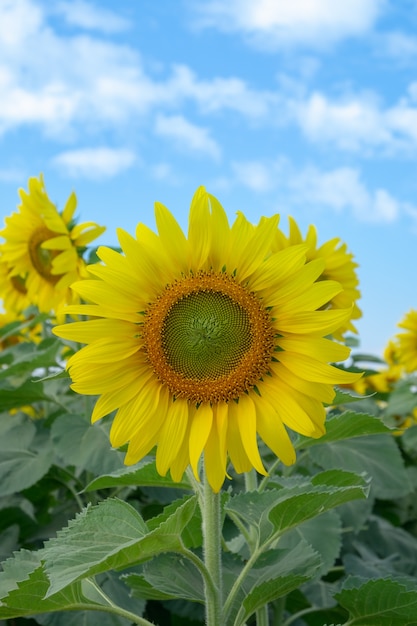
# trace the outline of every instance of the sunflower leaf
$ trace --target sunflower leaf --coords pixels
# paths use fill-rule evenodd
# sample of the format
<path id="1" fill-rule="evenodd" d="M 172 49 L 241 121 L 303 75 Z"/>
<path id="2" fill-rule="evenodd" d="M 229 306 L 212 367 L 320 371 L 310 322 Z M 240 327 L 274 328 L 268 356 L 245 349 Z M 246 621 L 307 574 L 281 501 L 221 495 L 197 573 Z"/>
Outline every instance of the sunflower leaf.
<path id="1" fill-rule="evenodd" d="M 407 495 L 413 488 L 403 460 L 395 440 L 391 435 L 380 434 L 357 438 L 349 440 L 328 442 L 313 447 L 309 453 L 314 462 L 322 468 L 328 468 L 337 467 L 349 471 L 364 472 L 373 478 L 371 488 L 376 497 L 384 499 L 397 498 Z"/>
<path id="2" fill-rule="evenodd" d="M 354 411 L 347 411 L 333 416 L 326 421 L 326 434 L 318 439 L 309 438 L 300 436 L 296 445 L 297 449 L 303 449 L 313 447 L 327 443 L 359 437 L 366 435 L 382 434 L 391 432 L 391 429 L 386 426 L 378 417 L 370 415 L 366 413 L 358 413 Z M 337 464 L 333 467 L 339 467 Z"/>
<path id="3" fill-rule="evenodd" d="M 101 475 L 90 482 L 85 489 L 86 492 L 108 488 L 124 486 L 159 487 L 167 487 L 190 490 L 191 486 L 185 475 L 180 482 L 174 482 L 168 474 L 164 477 L 160 476 L 157 472 L 154 460 L 147 459 L 132 467 L 124 467 L 110 473 Z"/>
<path id="4" fill-rule="evenodd" d="M 67 608 L 81 608 L 83 600 L 79 583 L 71 588 L 67 588 L 49 599 L 44 601 L 45 594 L 49 586 L 49 582 L 41 562 L 41 551 L 33 552 L 21 550 L 2 564 L 3 570 L 0 574 L 0 619 L 5 619 L 31 615 L 38 613 L 63 610 Z"/>
<path id="5" fill-rule="evenodd" d="M 42 368 L 52 366 L 57 366 L 57 358 L 59 353 L 62 349 L 62 343 L 58 340 L 54 338 L 47 338 L 38 345 L 34 343 L 20 343 L 8 350 L 14 350 L 14 361 L 6 368 L 0 370 L 0 379 L 15 377 L 27 377 L 33 374 L 35 368 Z"/>
<path id="6" fill-rule="evenodd" d="M 400 579 L 396 580 L 388 579 L 370 580 L 360 585 L 361 579 L 353 578 L 346 582 L 343 590 L 335 596 L 341 606 L 349 611 L 349 624 L 357 626 L 417 626 L 417 593 L 414 579 Z"/>
<path id="7" fill-rule="evenodd" d="M 7 411 L 35 403 L 43 400 L 48 401 L 55 402 L 54 398 L 48 395 L 44 392 L 43 383 L 36 381 L 27 380 L 17 387 L 12 387 L 9 383 L 9 381 L 2 381 L 0 391 L 0 404 L 2 411 Z"/>
<path id="8" fill-rule="evenodd" d="M 277 538 L 287 531 L 308 520 L 312 519 L 325 512 L 351 500 L 367 497 L 368 485 L 362 477 L 354 473 L 337 470 L 330 470 L 317 475 L 310 479 L 295 482 L 290 481 L 287 488 L 285 479 L 281 480 L 283 487 L 279 489 L 272 489 L 262 493 L 250 492 L 233 497 L 225 506 L 226 511 L 241 518 L 245 523 L 257 529 L 261 542 L 270 541 L 273 536 Z"/>
<path id="9" fill-rule="evenodd" d="M 45 562 L 45 569 L 51 582 L 47 595 L 52 595 L 72 583 L 88 576 L 114 569 L 122 569 L 145 561 L 163 552 L 184 550 L 181 533 L 192 517 L 196 504 L 195 498 L 189 498 L 156 528 L 150 531 L 141 517 L 134 508 L 125 502 L 117 499 L 108 499 L 95 506 L 84 509 L 64 530 L 60 531 L 55 539 L 50 540 L 42 551 L 42 557 Z"/>
<path id="10" fill-rule="evenodd" d="M 168 554 L 161 554 L 145 564 L 143 568 L 143 574 L 135 574 L 127 575 L 124 579 L 131 588 L 135 597 L 140 597 L 148 599 L 183 599 L 195 602 L 204 603 L 205 599 L 203 579 L 194 564 L 185 558 L 178 555 Z M 175 576 L 171 576 L 173 571 L 175 571 Z"/>
<path id="11" fill-rule="evenodd" d="M 53 462 L 53 452 L 49 436 L 39 428 L 39 433 L 36 424 L 23 415 L 16 415 L 12 420 L 0 421 L 0 497 L 21 491 L 31 486 L 46 474 Z"/>
<path id="12" fill-rule="evenodd" d="M 254 566 L 248 573 L 237 592 L 233 592 L 233 584 L 237 577 L 236 565 L 237 561 L 236 557 L 226 562 L 226 590 L 230 595 L 226 602 L 229 606 L 227 621 L 238 626 L 244 624 L 251 615 L 263 605 L 287 594 L 315 576 L 322 562 L 320 557 L 306 541 L 302 540 L 291 549 L 269 549 L 258 558 Z"/>

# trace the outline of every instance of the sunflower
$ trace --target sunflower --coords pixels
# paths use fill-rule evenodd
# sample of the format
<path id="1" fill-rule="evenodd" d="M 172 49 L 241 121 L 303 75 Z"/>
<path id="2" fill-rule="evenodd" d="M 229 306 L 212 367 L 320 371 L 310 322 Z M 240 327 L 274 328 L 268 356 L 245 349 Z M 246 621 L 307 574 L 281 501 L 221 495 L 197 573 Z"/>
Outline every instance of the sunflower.
<path id="1" fill-rule="evenodd" d="M 173 480 L 178 482 L 189 464 L 198 480 L 199 460 L 203 453 L 207 478 L 214 491 L 219 491 L 224 481 L 229 459 L 239 474 L 254 468 L 261 474 L 266 473 L 258 448 L 257 434 L 286 466 L 295 462 L 295 453 L 287 428 L 307 436 L 320 437 L 324 432 L 325 412 L 323 404 L 332 402 L 334 384 L 351 382 L 359 377 L 328 364 L 346 359 L 349 349 L 324 337 L 348 321 L 352 309 L 322 310 L 323 305 L 343 289 L 337 281 L 321 279 L 326 261 L 321 258 L 306 262 L 307 245 L 301 244 L 273 252 L 279 217 L 263 218 L 255 227 L 240 213 L 231 227 L 219 202 L 202 187 L 197 190 L 190 208 L 188 238 L 167 208 L 157 202 L 154 208 L 158 234 L 139 223 L 135 239 L 120 228 L 117 233 L 123 254 L 102 246 L 97 251 L 102 263 L 88 268 L 94 279 L 77 282 L 72 287 L 88 304 L 66 306 L 66 311 L 96 318 L 55 327 L 54 333 L 66 339 L 88 344 L 70 358 L 67 365 L 76 393 L 100 395 L 92 413 L 93 422 L 117 409 L 110 433 L 111 444 L 117 448 L 128 443 L 125 464 L 135 464 L 156 446 L 156 468 L 161 476 L 170 471 Z"/>
<path id="2" fill-rule="evenodd" d="M 0 296 L 4 310 L 7 312 L 18 314 L 26 309 L 30 306 L 31 302 L 26 289 L 25 279 L 18 275 L 11 275 L 11 271 L 8 265 L 4 262 L 2 262 L 2 258 L 0 255 Z"/>
<path id="3" fill-rule="evenodd" d="M 396 346 L 396 351 L 398 362 L 402 364 L 407 372 L 409 373 L 417 371 L 417 310 L 410 310 L 404 317 L 402 321 L 398 325 L 399 328 L 405 329 L 405 332 L 399 333 L 395 336 Z"/>
<path id="4" fill-rule="evenodd" d="M 379 393 L 385 394 L 393 391 L 394 386 L 401 378 L 404 372 L 404 367 L 398 362 L 397 349 L 393 340 L 389 340 L 384 350 L 384 366 L 379 370 L 368 374 L 364 374 L 362 378 L 352 384 L 346 386 L 360 394 Z"/>
<path id="5" fill-rule="evenodd" d="M 40 311 L 47 312 L 54 310 L 72 297 L 69 287 L 71 283 L 81 278 L 85 272 L 85 263 L 81 256 L 85 246 L 102 233 L 106 229 L 93 222 L 89 222 L 77 225 L 72 222 L 77 203 L 75 193 L 70 196 L 61 214 L 46 193 L 42 175 L 38 178 L 33 177 L 29 179 L 29 193 L 19 189 L 21 201 L 18 211 L 5 219 L 6 227 L 0 231 L 0 235 L 6 242 L 0 245 L 0 260 L 8 268 L 7 275 L 10 295 L 10 282 L 14 287 L 14 293 L 20 288 L 26 290 L 26 295 L 29 302 L 37 305 Z"/>
<path id="6" fill-rule="evenodd" d="M 337 339 L 342 340 L 345 333 L 349 331 L 357 334 L 357 330 L 352 321 L 360 318 L 363 314 L 356 303 L 361 294 L 358 288 L 359 282 L 356 270 L 358 266 L 353 260 L 353 255 L 347 249 L 347 245 L 338 238 L 334 238 L 319 246 L 316 228 L 311 224 L 304 239 L 297 224 L 293 218 L 289 216 L 289 236 L 285 236 L 281 230 L 277 232 L 274 250 L 280 249 L 293 245 L 305 243 L 308 247 L 306 257 L 308 261 L 319 259 L 324 260 L 324 268 L 320 280 L 335 280 L 341 284 L 342 289 L 325 304 L 325 308 L 338 309 L 346 309 L 353 305 L 351 316 L 342 324 L 340 328 L 333 331 L 333 336 Z"/>

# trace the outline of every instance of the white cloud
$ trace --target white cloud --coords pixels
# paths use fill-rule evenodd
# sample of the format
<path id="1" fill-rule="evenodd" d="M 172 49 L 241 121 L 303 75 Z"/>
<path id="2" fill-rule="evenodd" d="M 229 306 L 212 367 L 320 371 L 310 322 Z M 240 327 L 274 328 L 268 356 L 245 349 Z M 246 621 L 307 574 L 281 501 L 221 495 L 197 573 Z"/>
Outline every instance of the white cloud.
<path id="1" fill-rule="evenodd" d="M 248 162 L 236 162 L 232 163 L 232 168 L 235 177 L 238 182 L 243 185 L 254 191 L 261 192 L 265 192 L 269 190 L 274 186 L 273 167 L 269 166 L 269 168 L 266 164 L 254 161 Z"/>
<path id="2" fill-rule="evenodd" d="M 283 157 L 271 162 L 235 162 L 232 167 L 234 175 L 230 180 L 255 192 L 273 192 L 285 200 L 285 206 L 289 209 L 294 206 L 306 208 L 319 212 L 331 210 L 338 213 L 347 212 L 360 222 L 389 223 L 393 222 L 402 214 L 412 214 L 414 210 L 412 206 L 395 198 L 384 188 L 370 189 L 362 179 L 360 171 L 349 167 L 341 167 L 325 171 L 321 170 L 314 166 L 307 166 L 303 168 L 296 168 Z"/>
<path id="3" fill-rule="evenodd" d="M 10 167 L 0 169 L 0 181 L 5 182 L 12 183 L 16 183 L 20 184 L 22 180 L 26 176 L 23 170 L 16 168 Z"/>
<path id="4" fill-rule="evenodd" d="M 231 110 L 251 119 L 265 118 L 277 101 L 277 94 L 252 90 L 245 81 L 235 77 L 200 80 L 186 65 L 175 65 L 167 70 L 163 78 L 156 78 L 145 70 L 139 52 L 132 47 L 88 33 L 66 29 L 62 35 L 55 8 L 71 8 L 64 14 L 75 23 L 105 29 L 109 15 L 103 10 L 81 0 L 74 3 L 66 1 L 55 5 L 37 3 L 33 0 L 0 0 L 0 134 L 24 125 L 35 125 L 49 136 L 62 142 L 87 133 L 96 134 L 119 127 L 130 133 L 133 127 L 144 122 L 144 117 L 155 111 L 178 109 L 186 102 L 193 102 L 203 114 L 226 110 Z M 93 11 L 86 16 L 86 6 Z"/>
<path id="5" fill-rule="evenodd" d="M 401 62 L 405 62 L 416 59 L 417 53 L 417 38 L 401 31 L 393 31 L 380 35 L 376 40 L 378 47 L 376 51 L 378 55 L 386 55 L 394 58 Z"/>
<path id="6" fill-rule="evenodd" d="M 55 5 L 51 5 L 51 12 L 63 15 L 68 24 L 89 30 L 97 30 L 106 33 L 115 33 L 122 32 L 130 28 L 130 22 L 111 10 L 96 6 L 83 0 L 60 1 Z"/>
<path id="7" fill-rule="evenodd" d="M 357 220 L 364 222 L 391 223 L 398 218 L 404 207 L 402 203 L 394 198 L 389 192 L 381 188 L 369 190 L 362 180 L 358 170 L 348 167 L 343 167 L 328 171 L 321 171 L 314 167 L 309 167 L 294 175 L 288 182 L 290 190 L 293 192 L 294 200 L 306 206 L 312 206 L 317 208 L 330 209 L 337 212 L 348 211 L 352 213 Z"/>
<path id="8" fill-rule="evenodd" d="M 156 117 L 155 128 L 156 134 L 173 140 L 178 147 L 183 150 L 199 153 L 206 154 L 213 158 L 218 159 L 220 156 L 220 149 L 217 143 L 210 136 L 210 131 L 206 128 L 199 127 L 189 122 L 181 115 L 175 115 L 169 116 L 160 114 Z"/>
<path id="9" fill-rule="evenodd" d="M 251 41 L 259 46 L 277 48 L 300 45 L 317 47 L 321 48 L 350 36 L 363 35 L 371 29 L 384 3 L 384 0 L 349 0 L 349 2 L 336 2 L 332 0 L 259 0 L 255 2 L 251 0 L 209 0 L 205 2 L 196 1 L 194 6 L 197 16 L 197 24 L 201 26 L 211 26 L 224 31 L 239 31 L 250 37 Z"/>
<path id="10" fill-rule="evenodd" d="M 316 143 L 326 143 L 344 150 L 376 152 L 380 155 L 387 154 L 391 155 L 400 152 L 414 154 L 417 147 L 417 108 L 416 101 L 417 83 L 410 85 L 407 94 L 391 105 L 384 107 L 375 95 L 370 93 L 345 96 L 333 99 L 320 92 L 315 92 L 303 98 L 289 98 L 286 105 L 287 110 L 307 138 Z"/>
<path id="11" fill-rule="evenodd" d="M 99 179 L 106 177 L 111 177 L 131 167 L 136 160 L 136 156 L 132 151 L 125 149 L 115 149 L 104 147 L 97 148 L 88 148 L 65 151 L 55 156 L 53 160 L 53 164 L 70 177 L 79 178 Z"/>

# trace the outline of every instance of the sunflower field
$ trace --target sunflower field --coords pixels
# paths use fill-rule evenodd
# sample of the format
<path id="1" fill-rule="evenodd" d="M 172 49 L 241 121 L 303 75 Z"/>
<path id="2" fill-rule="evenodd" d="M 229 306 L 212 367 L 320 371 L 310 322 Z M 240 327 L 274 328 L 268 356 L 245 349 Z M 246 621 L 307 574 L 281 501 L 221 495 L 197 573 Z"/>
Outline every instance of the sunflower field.
<path id="1" fill-rule="evenodd" d="M 417 310 L 406 311 L 395 336 L 388 339 L 383 357 L 361 353 L 355 323 L 361 316 L 357 266 L 347 244 L 336 238 L 322 244 L 313 225 L 304 235 L 293 218 L 283 231 L 278 216 L 264 217 L 254 226 L 241 212 L 231 224 L 220 202 L 200 186 L 191 201 L 188 232 L 184 233 L 168 208 L 155 203 L 156 232 L 139 222 L 134 235 L 118 229 L 119 248 L 96 245 L 105 227 L 93 222 L 77 223 L 77 198 L 71 193 L 61 213 L 49 199 L 42 176 L 30 178 L 27 191 L 19 189 L 20 203 L 0 232 L 1 363 L 0 376 L 0 624 L 11 626 L 256 626 L 417 626 Z"/>

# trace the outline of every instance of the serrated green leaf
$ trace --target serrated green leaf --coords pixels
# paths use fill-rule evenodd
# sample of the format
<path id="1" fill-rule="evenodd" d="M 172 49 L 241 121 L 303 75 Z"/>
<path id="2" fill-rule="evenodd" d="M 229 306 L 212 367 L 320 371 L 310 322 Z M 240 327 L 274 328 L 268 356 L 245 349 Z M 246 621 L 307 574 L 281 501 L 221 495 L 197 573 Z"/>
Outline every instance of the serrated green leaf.
<path id="1" fill-rule="evenodd" d="M 0 497 L 22 491 L 35 483 L 47 473 L 53 461 L 53 449 L 47 432 L 37 431 L 36 425 L 23 415 L 15 415 L 4 421 L 0 421 Z"/>
<path id="2" fill-rule="evenodd" d="M 164 478 L 156 472 L 155 460 L 145 459 L 147 460 L 132 467 L 123 467 L 111 473 L 102 475 L 91 481 L 85 488 L 86 492 L 108 488 L 126 486 L 130 486 L 135 487 L 140 486 L 167 487 L 191 490 L 191 486 L 185 475 L 180 482 L 173 482 L 168 473 Z"/>
<path id="3" fill-rule="evenodd" d="M 14 361 L 5 369 L 0 369 L 0 380 L 7 378 L 32 376 L 36 368 L 45 368 L 57 365 L 56 359 L 62 347 L 61 341 L 54 338 L 47 338 L 37 345 L 33 343 L 23 343 L 16 345 L 16 352 Z"/>
<path id="4" fill-rule="evenodd" d="M 184 545 L 189 548 L 198 547 L 202 546 L 202 534 L 201 527 L 202 523 L 200 507 L 196 507 L 194 511 L 193 515 L 181 532 L 181 538 Z M 148 520 L 148 526 L 149 530 L 153 530 L 159 526 L 163 522 L 164 522 L 171 516 L 191 498 L 188 494 L 182 498 L 175 501 L 165 507 L 162 513 Z M 228 498 L 228 494 L 222 494 L 222 501 L 225 502 Z"/>
<path id="5" fill-rule="evenodd" d="M 167 554 L 163 554 L 156 557 L 144 565 L 143 570 L 143 575 L 146 580 L 153 588 L 171 596 L 173 598 L 181 598 L 190 601 L 204 603 L 205 599 L 203 580 L 200 573 L 194 564 L 185 558 L 178 555 Z M 171 575 L 175 571 L 175 576 Z"/>
<path id="6" fill-rule="evenodd" d="M 417 395 L 414 386 L 410 385 L 408 380 L 398 382 L 394 391 L 390 394 L 385 411 L 388 416 L 395 415 L 405 416 L 412 413 L 417 404 Z"/>
<path id="7" fill-rule="evenodd" d="M 367 581 L 363 585 L 352 587 L 348 581 L 343 590 L 334 596 L 338 601 L 349 613 L 349 626 L 417 626 L 417 591 L 414 585 L 403 580 L 380 579 Z"/>
<path id="8" fill-rule="evenodd" d="M 335 388 L 335 396 L 332 401 L 331 405 L 334 406 L 344 405 L 350 403 L 355 402 L 372 397 L 375 394 L 362 395 L 357 393 L 352 390 L 339 388 Z"/>
<path id="9" fill-rule="evenodd" d="M 325 512 L 353 499 L 362 498 L 366 497 L 367 488 L 363 482 L 362 485 L 357 484 L 347 487 L 328 487 L 317 485 L 312 486 L 311 492 L 293 496 L 288 498 L 271 509 L 269 513 L 268 518 L 274 528 L 273 532 L 280 534 L 291 528 L 293 528 L 305 521 L 313 518 Z"/>
<path id="10" fill-rule="evenodd" d="M 42 615 L 38 619 L 40 624 L 53 625 L 59 626 L 83 623 L 92 626 L 98 622 L 107 626 L 123 626 L 127 623 L 119 618 L 108 619 L 103 610 L 109 603 L 98 593 L 93 594 L 87 587 L 90 581 L 80 581 L 76 582 L 57 593 L 45 598 L 49 585 L 49 581 L 41 565 L 28 575 L 27 579 L 18 583 L 17 588 L 1 599 L 0 612 L 0 619 L 6 619 Z M 74 623 L 71 619 L 66 619 L 67 615 L 72 615 L 75 610 L 77 619 Z M 92 611 L 99 612 L 100 617 L 90 618 Z M 54 616 L 47 617 L 50 612 Z M 82 620 L 85 615 L 88 620 Z"/>
<path id="11" fill-rule="evenodd" d="M 3 381 L 2 389 L 0 387 L 0 405 L 3 411 L 6 411 L 35 403 L 44 400 L 54 402 L 54 398 L 45 393 L 43 383 L 29 380 L 16 387 L 11 387 L 8 383 L 8 381 Z"/>
<path id="12" fill-rule="evenodd" d="M 381 433 L 388 433 L 392 431 L 382 422 L 380 418 L 366 413 L 358 413 L 354 411 L 347 411 L 340 414 L 334 415 L 326 421 L 326 434 L 318 439 L 304 437 L 300 437 L 296 444 L 296 448 L 308 448 L 313 447 L 327 443 L 361 437 L 365 435 L 373 435 Z"/>
<path id="13" fill-rule="evenodd" d="M 262 493 L 252 492 L 241 494 L 231 498 L 225 507 L 226 512 L 238 515 L 245 522 L 253 527 L 257 528 L 262 542 L 267 540 L 274 535 L 280 535 L 307 520 L 315 517 L 328 510 L 353 499 L 366 497 L 368 488 L 364 479 L 356 474 L 339 470 L 330 470 L 317 475 L 312 478 L 297 482 L 294 486 L 280 489 L 272 489 Z"/>
<path id="14" fill-rule="evenodd" d="M 384 499 L 397 498 L 408 494 L 412 488 L 404 463 L 395 440 L 391 435 L 381 434 L 355 438 L 355 439 L 326 443 L 312 447 L 309 451 L 310 456 L 317 465 L 323 468 L 339 467 L 348 471 L 365 472 L 372 477 L 372 490 L 376 497 Z"/>
<path id="15" fill-rule="evenodd" d="M 67 465 L 75 465 L 79 472 L 86 469 L 93 473 L 109 472 L 124 467 L 123 462 L 124 455 L 120 452 L 112 449 L 109 441 L 108 426 L 105 421 L 93 425 L 85 416 L 76 414 L 67 413 L 58 417 L 53 423 L 51 429 L 51 436 L 57 453 Z"/>
<path id="16" fill-rule="evenodd" d="M 177 598 L 175 594 L 169 594 L 164 592 L 159 589 L 154 587 L 145 579 L 144 575 L 134 573 L 123 576 L 123 580 L 130 586 L 133 597 L 141 599 L 152 600 L 169 600 Z"/>
<path id="17" fill-rule="evenodd" d="M 354 544 L 355 550 L 362 558 L 367 568 L 374 568 L 370 577 L 380 577 L 384 575 L 395 576 L 404 575 L 417 577 L 417 538 L 402 528 L 394 525 L 380 517 L 372 516 L 368 521 L 367 526 L 356 536 Z M 354 571 L 350 573 L 360 573 Z"/>
<path id="18" fill-rule="evenodd" d="M 321 564 L 321 560 L 318 554 L 305 541 L 301 541 L 291 549 L 270 549 L 259 558 L 253 568 L 243 582 L 231 605 L 227 614 L 227 623 L 232 623 L 236 626 L 243 625 L 252 614 L 263 605 L 287 594 L 314 576 Z M 227 560 L 225 565 L 226 575 L 226 593 L 228 593 L 237 577 L 238 573 L 236 566 L 239 562 L 237 558 Z"/>
<path id="19" fill-rule="evenodd" d="M 287 533 L 281 538 L 279 544 L 281 548 L 291 548 L 296 546 L 300 541 L 304 541 L 310 545 L 321 557 L 322 564 L 316 574 L 321 576 L 325 575 L 334 564 L 340 552 L 342 540 L 342 527 L 340 517 L 335 510 L 330 510 L 317 517 L 303 523 Z"/>
<path id="20" fill-rule="evenodd" d="M 69 523 L 68 527 L 59 533 L 57 538 L 49 541 L 42 552 L 46 571 L 51 581 L 48 596 L 57 592 L 79 579 L 113 569 L 122 569 L 145 561 L 163 552 L 172 551 L 181 551 L 183 547 L 181 533 L 193 515 L 197 500 L 192 496 L 157 527 L 150 531 L 139 514 L 126 502 L 116 499 L 109 499 L 85 510 Z"/>

